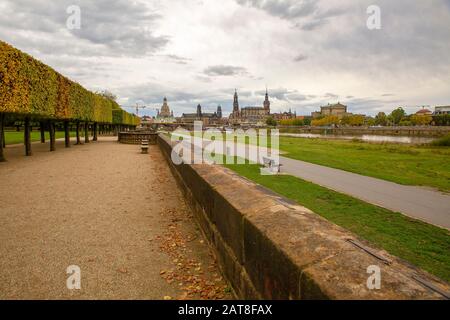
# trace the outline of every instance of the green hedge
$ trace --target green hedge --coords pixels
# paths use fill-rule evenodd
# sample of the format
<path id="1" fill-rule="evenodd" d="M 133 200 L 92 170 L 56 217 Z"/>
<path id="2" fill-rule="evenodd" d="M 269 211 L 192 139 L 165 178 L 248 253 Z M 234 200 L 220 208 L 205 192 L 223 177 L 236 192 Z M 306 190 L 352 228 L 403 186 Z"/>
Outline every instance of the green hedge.
<path id="1" fill-rule="evenodd" d="M 113 124 L 122 124 L 131 125 L 135 126 L 139 124 L 139 120 L 140 121 L 138 117 L 132 114 L 130 114 L 119 108 L 120 109 L 113 109 L 112 112 L 112 120 Z"/>
<path id="2" fill-rule="evenodd" d="M 139 125 L 139 119 L 133 115 L 127 113 L 121 109 L 117 103 L 87 90 L 80 85 L 66 78 L 48 66 L 4 42 L 0 40 L 0 112 L 6 113 L 28 115 L 38 118 L 86 121 L 104 123 L 113 123 L 129 125 Z M 119 122 L 113 122 L 113 109 L 122 111 Z"/>

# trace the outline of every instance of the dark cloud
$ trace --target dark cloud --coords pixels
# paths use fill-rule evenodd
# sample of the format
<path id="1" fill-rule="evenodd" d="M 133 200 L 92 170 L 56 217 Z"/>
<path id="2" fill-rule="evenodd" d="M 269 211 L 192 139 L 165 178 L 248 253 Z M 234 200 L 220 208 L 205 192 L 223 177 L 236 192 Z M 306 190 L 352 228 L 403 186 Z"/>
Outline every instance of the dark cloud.
<path id="1" fill-rule="evenodd" d="M 321 26 L 326 24 L 331 18 L 345 14 L 346 10 L 344 4 L 339 7 L 328 9 L 322 9 L 319 5 L 321 1 L 313 0 L 235 0 L 240 4 L 245 6 L 252 7 L 262 10 L 273 16 L 294 22 L 294 26 L 305 31 L 311 31 L 316 29 Z"/>
<path id="2" fill-rule="evenodd" d="M 242 67 L 237 66 L 223 65 L 217 65 L 215 66 L 211 66 L 207 67 L 204 71 L 204 75 L 205 74 L 209 76 L 230 76 L 243 75 L 247 75 L 248 73 L 246 69 Z"/>
<path id="3" fill-rule="evenodd" d="M 287 96 L 290 101 L 294 101 L 297 102 L 301 101 L 305 101 L 309 100 L 307 96 L 302 94 L 296 93 L 294 94 L 290 94 Z"/>
<path id="4" fill-rule="evenodd" d="M 317 2 L 313 0 L 287 0 L 283 1 L 277 0 L 237 0 L 238 3 L 245 6 L 254 7 L 265 11 L 271 15 L 286 19 L 290 19 L 303 17 L 308 16 L 314 13 L 317 9 Z"/>
<path id="5" fill-rule="evenodd" d="M 295 62 L 300 62 L 308 59 L 308 56 L 307 56 L 303 54 L 300 54 L 294 57 L 294 59 Z"/>
<path id="6" fill-rule="evenodd" d="M 314 20 L 301 24 L 299 23 L 295 26 L 305 31 L 312 31 L 323 25 L 327 22 L 326 19 L 321 19 L 323 20 Z"/>
<path id="7" fill-rule="evenodd" d="M 5 0 L 0 27 L 16 31 L 21 30 L 33 32 L 38 35 L 43 33 L 52 34 L 54 39 L 65 39 L 65 52 L 69 54 L 81 54 L 90 55 L 95 49 L 96 55 L 110 56 L 127 54 L 133 56 L 140 56 L 155 52 L 163 48 L 169 41 L 168 37 L 154 34 L 153 30 L 155 23 L 162 17 L 146 6 L 144 2 L 139 1 L 115 0 L 98 0 L 94 1 L 82 0 L 64 0 L 56 1 L 34 0 Z M 66 22 L 69 15 L 66 11 L 70 5 L 79 5 L 81 12 L 81 29 L 69 30 L 66 26 Z M 57 40 L 54 45 L 49 41 L 37 47 L 43 52 L 48 51 L 59 52 L 60 48 Z M 78 50 L 72 53 L 71 47 L 80 48 L 79 40 L 84 46 L 84 51 Z"/>
<path id="8" fill-rule="evenodd" d="M 334 99 L 338 99 L 339 97 L 339 95 L 332 93 L 325 93 L 323 97 L 325 98 Z"/>
<path id="9" fill-rule="evenodd" d="M 296 23 L 296 27 L 304 31 L 312 31 L 328 23 L 332 18 L 347 14 L 347 8 L 345 8 L 343 4 L 342 7 L 323 10 L 316 10 L 314 15 L 310 17 L 309 21 Z"/>
<path id="10" fill-rule="evenodd" d="M 270 89 L 269 87 L 268 92 L 271 99 L 275 99 L 286 102 L 290 100 L 290 97 L 294 97 L 299 94 L 297 90 L 296 90 L 284 88 L 280 88 Z M 261 90 L 259 91 L 255 91 L 255 94 L 261 96 L 265 95 L 266 90 Z"/>
<path id="11" fill-rule="evenodd" d="M 176 55 L 170 54 L 165 56 L 169 61 L 179 64 L 187 64 L 191 59 L 183 57 Z"/>

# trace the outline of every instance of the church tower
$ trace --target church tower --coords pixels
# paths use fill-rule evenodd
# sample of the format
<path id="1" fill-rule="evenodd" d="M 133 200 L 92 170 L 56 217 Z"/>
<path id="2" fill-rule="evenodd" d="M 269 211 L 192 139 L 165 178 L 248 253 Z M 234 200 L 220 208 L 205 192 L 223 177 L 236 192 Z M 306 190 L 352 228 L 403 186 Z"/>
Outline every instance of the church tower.
<path id="1" fill-rule="evenodd" d="M 267 88 L 266 87 L 265 99 L 263 105 L 264 109 L 266 114 L 269 115 L 270 113 L 270 102 L 269 100 Z"/>
<path id="2" fill-rule="evenodd" d="M 222 118 L 222 108 L 220 104 L 217 108 L 217 116 L 218 118 Z"/>
<path id="3" fill-rule="evenodd" d="M 239 106 L 237 90 L 235 90 L 233 106 L 233 113 L 235 114 L 239 114 Z"/>
<path id="4" fill-rule="evenodd" d="M 168 98 L 164 97 L 163 104 L 160 111 L 159 116 L 163 118 L 169 118 L 171 115 L 170 108 L 168 104 L 167 99 Z"/>

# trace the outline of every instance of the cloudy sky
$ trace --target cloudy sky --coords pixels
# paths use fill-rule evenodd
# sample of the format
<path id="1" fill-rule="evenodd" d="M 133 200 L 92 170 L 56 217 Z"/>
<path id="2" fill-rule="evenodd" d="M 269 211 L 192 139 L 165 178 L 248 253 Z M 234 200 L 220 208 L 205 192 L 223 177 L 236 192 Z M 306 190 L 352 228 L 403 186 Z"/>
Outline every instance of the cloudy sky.
<path id="1" fill-rule="evenodd" d="M 130 106 L 138 102 L 149 107 L 143 113 L 153 115 L 166 95 L 176 115 L 186 112 L 193 112 L 199 102 L 205 110 L 214 110 L 219 103 L 227 114 L 231 110 L 234 87 L 239 93 L 241 106 L 262 104 L 265 87 L 269 88 L 273 111 L 296 110 L 298 114 L 308 114 L 326 103 L 342 102 L 348 105 L 351 112 L 370 114 L 391 110 L 398 105 L 405 106 L 408 112 L 416 111 L 420 105 L 450 105 L 450 0 L 317 0 L 143 0 L 139 1 L 121 0 L 0 0 L 0 38 L 35 57 L 91 90 L 109 90 L 118 95 L 120 105 Z M 366 23 L 368 18 L 367 9 L 373 3 L 381 8 L 381 30 L 369 30 Z M 81 29 L 69 30 L 66 25 L 69 15 L 66 10 L 70 5 L 78 5 L 81 10 Z"/>

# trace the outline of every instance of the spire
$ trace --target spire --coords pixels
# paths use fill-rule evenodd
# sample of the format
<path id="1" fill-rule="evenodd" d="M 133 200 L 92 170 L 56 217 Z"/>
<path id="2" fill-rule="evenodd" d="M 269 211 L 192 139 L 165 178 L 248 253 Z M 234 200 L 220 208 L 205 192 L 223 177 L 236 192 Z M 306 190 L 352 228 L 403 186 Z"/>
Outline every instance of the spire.
<path id="1" fill-rule="evenodd" d="M 221 105 L 218 105 L 217 109 L 217 113 L 216 111 L 218 118 L 222 118 L 222 110 Z"/>
<path id="2" fill-rule="evenodd" d="M 269 100 L 267 86 L 266 88 L 265 99 L 263 105 L 263 106 L 265 110 L 266 114 L 270 114 L 270 102 Z"/>
<path id="3" fill-rule="evenodd" d="M 239 112 L 239 107 L 238 96 L 236 88 L 235 91 L 233 105 L 233 113 Z"/>

